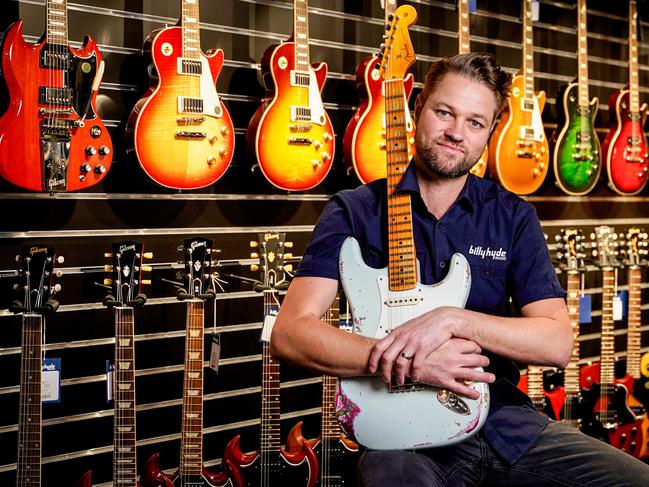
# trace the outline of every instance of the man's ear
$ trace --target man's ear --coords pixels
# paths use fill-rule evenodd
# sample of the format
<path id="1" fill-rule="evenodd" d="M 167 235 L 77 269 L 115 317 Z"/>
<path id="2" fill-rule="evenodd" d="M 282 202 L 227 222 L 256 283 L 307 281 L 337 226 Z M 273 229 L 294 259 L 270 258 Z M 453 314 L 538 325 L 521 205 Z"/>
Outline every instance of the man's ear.
<path id="1" fill-rule="evenodd" d="M 421 93 L 419 93 L 416 98 L 414 108 L 414 118 L 415 124 L 418 122 L 419 116 L 423 105 L 422 100 Z"/>

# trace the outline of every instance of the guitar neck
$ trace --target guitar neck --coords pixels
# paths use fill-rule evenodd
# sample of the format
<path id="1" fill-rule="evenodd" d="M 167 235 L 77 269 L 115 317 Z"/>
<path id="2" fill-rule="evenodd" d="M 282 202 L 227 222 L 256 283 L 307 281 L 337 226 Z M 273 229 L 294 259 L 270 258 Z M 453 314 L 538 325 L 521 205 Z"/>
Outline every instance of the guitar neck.
<path id="1" fill-rule="evenodd" d="M 136 459 L 136 448 L 135 373 L 134 326 L 134 315 L 132 307 L 115 307 L 115 341 L 114 422 L 113 481 L 115 485 L 121 485 L 133 487 L 137 486 Z"/>
<path id="2" fill-rule="evenodd" d="M 199 9 L 199 0 L 182 0 L 181 26 L 182 30 L 183 58 L 196 60 L 200 59 L 200 32 Z"/>
<path id="3" fill-rule="evenodd" d="M 186 333 L 185 346 L 185 365 L 182 416 L 183 420 L 182 429 L 180 468 L 180 475 L 184 477 L 196 475 L 200 475 L 202 470 L 202 440 L 203 418 L 203 382 L 204 362 L 203 358 L 204 350 L 204 301 L 197 299 L 187 301 Z"/>
<path id="4" fill-rule="evenodd" d="M 67 46 L 68 40 L 67 4 L 67 0 L 47 0 L 46 9 L 47 22 L 46 25 L 46 42 L 49 44 L 57 44 Z"/>
<path id="5" fill-rule="evenodd" d="M 603 275 L 602 317 L 601 328 L 601 345 L 600 368 L 601 377 L 600 381 L 602 388 L 614 384 L 614 324 L 613 313 L 615 276 L 613 268 L 606 268 L 602 269 Z"/>
<path id="6" fill-rule="evenodd" d="M 576 394 L 580 392 L 579 379 L 579 366 L 580 350 L 578 338 L 580 333 L 579 322 L 579 302 L 580 274 L 577 270 L 568 272 L 567 293 L 567 306 L 574 339 L 574 344 L 570 360 L 565 369 L 564 374 L 564 386 L 566 394 Z"/>
<path id="7" fill-rule="evenodd" d="M 403 94 L 403 79 L 384 80 L 385 95 L 387 166 L 388 222 L 389 260 L 388 266 L 389 286 L 390 291 L 401 291 L 412 289 L 417 285 L 418 279 L 416 268 L 416 253 L 414 243 L 412 221 L 411 202 L 409 194 L 396 194 L 396 190 L 405 172 L 409 162 L 405 113 L 407 108 Z"/>
<path id="8" fill-rule="evenodd" d="M 260 448 L 262 455 L 279 451 L 281 446 L 280 435 L 280 376 L 279 378 L 280 367 L 279 362 L 272 357 L 270 353 L 270 343 L 267 341 L 263 341 L 262 358 L 262 387 L 261 434 L 261 443 Z M 274 295 L 274 291 L 264 291 L 264 316 L 269 316 L 275 304 Z M 267 463 L 262 460 L 262 463 Z"/>
<path id="9" fill-rule="evenodd" d="M 534 93 L 534 58 L 533 35 L 533 25 L 531 0 L 523 0 L 523 75 L 525 80 L 523 97 L 527 99 L 533 97 Z"/>
<path id="10" fill-rule="evenodd" d="M 41 486 L 41 437 L 42 415 L 41 392 L 42 354 L 42 316 L 38 314 L 25 313 L 22 322 L 23 327 L 22 334 L 20 385 L 18 437 L 17 486 Z"/>
<path id="11" fill-rule="evenodd" d="M 308 7 L 307 0 L 294 0 L 294 32 L 295 68 L 297 71 L 308 72 L 310 66 L 309 53 L 309 35 L 308 12 Z"/>
<path id="12" fill-rule="evenodd" d="M 631 0 L 629 4 L 629 80 L 630 102 L 630 111 L 637 114 L 640 110 L 639 95 L 639 76 L 637 35 L 638 19 L 636 4 L 636 0 Z"/>
<path id="13" fill-rule="evenodd" d="M 528 396 L 534 401 L 538 401 L 543 398 L 543 367 L 536 366 L 530 365 L 527 370 L 528 386 Z"/>
<path id="14" fill-rule="evenodd" d="M 338 381 L 336 377 L 324 375 L 322 381 L 322 422 L 321 435 L 323 439 L 337 439 L 340 435 L 340 427 L 338 423 L 335 408 L 335 399 Z M 325 315 L 325 320 L 330 326 L 339 327 L 339 298 L 337 295 L 334 302 L 327 311 Z"/>
<path id="15" fill-rule="evenodd" d="M 641 269 L 637 266 L 632 266 L 629 270 L 629 298 L 628 313 L 627 336 L 627 373 L 635 379 L 640 379 L 641 375 L 641 369 L 640 365 L 641 359 L 641 355 L 640 351 L 641 345 Z"/>
<path id="16" fill-rule="evenodd" d="M 577 28 L 578 38 L 578 90 L 579 106 L 586 107 L 589 105 L 588 80 L 587 27 L 587 11 L 586 0 L 578 0 L 578 24 Z"/>
<path id="17" fill-rule="evenodd" d="M 461 54 L 465 54 L 470 52 L 470 31 L 469 8 L 469 0 L 457 0 L 458 14 L 458 20 L 459 24 L 458 31 L 458 52 Z"/>

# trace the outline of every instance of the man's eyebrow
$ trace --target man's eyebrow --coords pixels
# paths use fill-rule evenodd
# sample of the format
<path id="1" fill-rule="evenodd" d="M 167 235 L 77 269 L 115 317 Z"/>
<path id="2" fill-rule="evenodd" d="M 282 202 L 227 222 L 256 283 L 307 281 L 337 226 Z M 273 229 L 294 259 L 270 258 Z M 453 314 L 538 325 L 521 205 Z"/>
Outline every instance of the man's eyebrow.
<path id="1" fill-rule="evenodd" d="M 454 113 L 455 111 L 454 107 L 445 102 L 441 101 L 431 105 L 431 109 L 443 109 Z M 472 113 L 469 118 L 474 119 L 479 119 L 486 124 L 488 122 L 488 118 L 483 114 L 477 113 Z"/>

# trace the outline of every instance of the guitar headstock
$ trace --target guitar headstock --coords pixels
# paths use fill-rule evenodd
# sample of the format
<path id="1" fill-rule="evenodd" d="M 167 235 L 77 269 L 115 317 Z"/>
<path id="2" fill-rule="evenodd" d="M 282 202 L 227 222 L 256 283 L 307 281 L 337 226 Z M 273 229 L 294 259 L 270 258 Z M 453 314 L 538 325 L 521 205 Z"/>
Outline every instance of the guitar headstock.
<path id="1" fill-rule="evenodd" d="M 143 243 L 131 241 L 124 241 L 112 244 L 112 252 L 104 254 L 106 258 L 110 258 L 112 263 L 105 266 L 105 270 L 110 274 L 104 281 L 104 285 L 111 287 L 111 294 L 104 299 L 104 304 L 110 307 L 121 306 L 142 306 L 146 301 L 146 296 L 141 293 L 141 286 L 151 284 L 150 280 L 140 278 L 143 272 L 151 272 L 151 267 L 142 265 L 143 259 L 151 259 L 154 255 L 150 252 L 145 253 Z"/>
<path id="2" fill-rule="evenodd" d="M 555 239 L 557 243 L 556 248 L 556 256 L 559 262 L 559 267 L 563 270 L 568 272 L 581 271 L 585 269 L 583 260 L 585 255 L 582 251 L 583 247 L 582 242 L 584 237 L 581 230 L 577 229 L 561 229 L 560 234 L 556 235 Z"/>
<path id="3" fill-rule="evenodd" d="M 293 247 L 293 243 L 285 240 L 286 234 L 283 232 L 269 233 L 260 233 L 258 241 L 251 241 L 250 245 L 253 249 L 258 248 L 260 252 L 252 252 L 251 257 L 260 261 L 260 265 L 254 264 L 250 267 L 254 271 L 260 270 L 264 290 L 285 290 L 288 286 L 287 273 L 290 274 L 293 269 L 292 265 L 285 263 L 286 259 L 292 258 L 292 254 L 284 251 Z"/>
<path id="4" fill-rule="evenodd" d="M 64 260 L 62 256 L 57 257 L 54 247 L 42 244 L 33 244 L 21 248 L 21 252 L 16 257 L 19 281 L 14 287 L 21 295 L 21 299 L 13 302 L 10 310 L 15 313 L 33 313 L 42 314 L 56 311 L 59 303 L 51 297 L 62 288 L 59 284 L 53 284 L 52 281 L 55 274 L 54 263 L 62 263 Z"/>
<path id="5" fill-rule="evenodd" d="M 210 289 L 212 274 L 212 266 L 217 264 L 212 259 L 219 251 L 213 248 L 213 240 L 202 237 L 195 237 L 185 240 L 181 249 L 184 256 L 184 270 L 182 274 L 187 291 L 180 289 L 177 294 L 178 299 L 211 299 L 215 297 L 215 292 Z"/>
<path id="6" fill-rule="evenodd" d="M 379 69 L 380 75 L 384 80 L 400 80 L 404 78 L 408 69 L 415 61 L 415 55 L 408 31 L 408 27 L 416 22 L 417 18 L 417 13 L 414 7 L 407 5 L 401 5 L 394 13 L 387 16 L 391 23 L 386 26 L 387 33 L 385 36 L 385 41 L 381 46 L 381 51 L 378 56 L 380 60 L 376 67 Z"/>
<path id="7" fill-rule="evenodd" d="M 632 227 L 627 230 L 626 234 L 621 234 L 620 236 L 623 240 L 623 245 L 620 251 L 624 256 L 623 263 L 628 266 L 634 266 L 647 265 L 648 261 L 644 256 L 648 255 L 649 251 L 647 248 L 649 245 L 648 238 L 648 234 L 641 229 L 636 227 Z"/>
<path id="8" fill-rule="evenodd" d="M 601 268 L 619 267 L 620 263 L 617 257 L 619 254 L 618 248 L 619 244 L 617 240 L 618 236 L 612 227 L 605 225 L 595 227 L 595 232 L 590 235 L 592 241 L 595 248 L 591 252 L 597 266 Z"/>

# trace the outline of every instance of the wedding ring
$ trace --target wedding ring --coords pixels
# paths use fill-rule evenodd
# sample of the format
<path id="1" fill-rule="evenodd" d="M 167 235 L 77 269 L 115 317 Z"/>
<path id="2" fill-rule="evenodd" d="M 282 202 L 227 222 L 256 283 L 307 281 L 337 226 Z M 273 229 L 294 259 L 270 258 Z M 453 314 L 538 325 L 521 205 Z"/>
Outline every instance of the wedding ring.
<path id="1" fill-rule="evenodd" d="M 413 359 L 413 355 L 409 355 L 402 351 L 401 353 L 400 351 L 400 356 L 405 359 L 409 361 Z"/>

